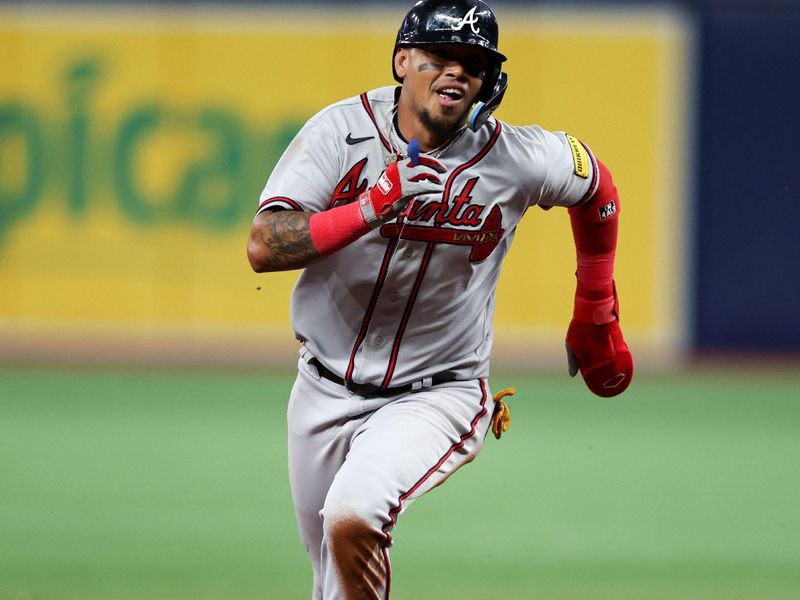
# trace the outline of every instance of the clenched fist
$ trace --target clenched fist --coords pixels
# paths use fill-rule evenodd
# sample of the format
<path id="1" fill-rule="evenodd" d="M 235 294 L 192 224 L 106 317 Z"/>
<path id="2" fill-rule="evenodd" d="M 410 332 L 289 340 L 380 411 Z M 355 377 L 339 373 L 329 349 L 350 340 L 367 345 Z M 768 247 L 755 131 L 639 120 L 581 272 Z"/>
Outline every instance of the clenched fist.
<path id="1" fill-rule="evenodd" d="M 633 374 L 633 357 L 624 339 L 618 321 L 619 307 L 616 289 L 611 297 L 600 300 L 588 300 L 576 295 L 574 314 L 566 336 L 566 345 L 569 373 L 573 377 L 580 371 L 588 388 L 598 396 L 609 397 L 622 393 L 630 384 Z"/>
<path id="2" fill-rule="evenodd" d="M 411 199 L 419 195 L 432 194 L 442 194 L 443 185 L 438 175 L 446 172 L 445 167 L 435 160 L 425 157 L 419 157 L 419 164 L 415 166 L 411 160 L 395 162 L 386 169 L 373 187 L 361 194 L 358 200 L 364 221 L 373 228 L 396 217 L 404 210 Z"/>

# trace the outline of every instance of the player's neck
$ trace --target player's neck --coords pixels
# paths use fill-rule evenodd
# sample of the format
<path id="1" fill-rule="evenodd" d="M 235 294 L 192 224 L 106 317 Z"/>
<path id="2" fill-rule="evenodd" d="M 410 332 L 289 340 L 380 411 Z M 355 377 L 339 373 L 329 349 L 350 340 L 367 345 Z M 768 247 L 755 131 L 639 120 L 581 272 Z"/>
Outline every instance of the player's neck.
<path id="1" fill-rule="evenodd" d="M 424 152 L 428 152 L 444 144 L 447 140 L 436 135 L 425 127 L 419 119 L 408 110 L 403 110 L 403 106 L 398 106 L 397 117 L 397 127 L 399 133 L 406 142 L 415 139 L 419 141 L 420 145 L 420 149 Z"/>
<path id="2" fill-rule="evenodd" d="M 453 138 L 456 134 L 443 135 L 431 131 L 414 112 L 401 101 L 398 104 L 396 118 L 396 126 L 401 137 L 407 142 L 414 139 L 418 140 L 420 144 L 420 149 L 424 152 L 430 152 L 440 148 Z"/>

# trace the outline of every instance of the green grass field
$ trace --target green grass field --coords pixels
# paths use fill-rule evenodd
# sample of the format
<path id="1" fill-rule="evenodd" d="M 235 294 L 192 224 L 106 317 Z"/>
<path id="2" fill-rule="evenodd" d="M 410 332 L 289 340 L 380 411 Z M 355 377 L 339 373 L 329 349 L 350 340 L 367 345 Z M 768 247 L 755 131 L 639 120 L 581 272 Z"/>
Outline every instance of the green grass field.
<path id="1" fill-rule="evenodd" d="M 640 375 L 624 397 L 608 400 L 591 397 L 582 384 L 561 374 L 495 375 L 493 389 L 516 385 L 519 394 L 511 400 L 513 425 L 501 441 L 489 438 L 479 459 L 406 511 L 394 532 L 392 600 L 561 599 L 800 599 L 800 373 L 787 370 L 741 371 L 700 370 L 666 377 Z M 19 600 L 196 600 L 308 599 L 311 577 L 295 527 L 286 474 L 285 407 L 292 376 L 286 374 L 131 371 L 0 369 L 0 598 Z"/>

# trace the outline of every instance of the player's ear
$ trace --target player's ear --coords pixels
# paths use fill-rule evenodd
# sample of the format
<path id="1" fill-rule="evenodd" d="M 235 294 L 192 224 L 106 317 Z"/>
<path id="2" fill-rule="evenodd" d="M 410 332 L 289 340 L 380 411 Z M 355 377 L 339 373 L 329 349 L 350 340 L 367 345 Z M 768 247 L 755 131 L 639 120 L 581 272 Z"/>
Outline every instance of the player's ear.
<path id="1" fill-rule="evenodd" d="M 395 50 L 394 61 L 395 70 L 399 78 L 404 79 L 407 73 L 407 68 L 409 57 L 409 49 L 400 47 Z"/>

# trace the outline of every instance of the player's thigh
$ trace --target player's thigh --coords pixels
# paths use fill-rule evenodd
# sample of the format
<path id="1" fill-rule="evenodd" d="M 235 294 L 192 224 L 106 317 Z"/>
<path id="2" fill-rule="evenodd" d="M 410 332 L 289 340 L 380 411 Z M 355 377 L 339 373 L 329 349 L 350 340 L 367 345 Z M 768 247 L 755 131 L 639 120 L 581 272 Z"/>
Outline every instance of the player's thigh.
<path id="1" fill-rule="evenodd" d="M 355 424 L 349 424 L 346 417 L 351 410 L 352 399 L 342 395 L 339 387 L 319 377 L 318 373 L 301 358 L 298 365 L 298 374 L 291 392 L 287 414 L 289 473 L 293 499 L 298 516 L 317 520 L 330 484 L 345 459 L 352 431 L 347 428 L 354 428 Z"/>
<path id="2" fill-rule="evenodd" d="M 351 513 L 376 525 L 390 523 L 417 497 L 441 482 L 461 466 L 471 461 L 480 451 L 489 426 L 492 408 L 487 384 L 482 379 L 468 382 L 452 382 L 433 389 L 418 392 L 388 403 L 374 412 L 360 424 L 354 435 L 346 461 L 337 474 L 325 502 L 326 517 Z"/>

